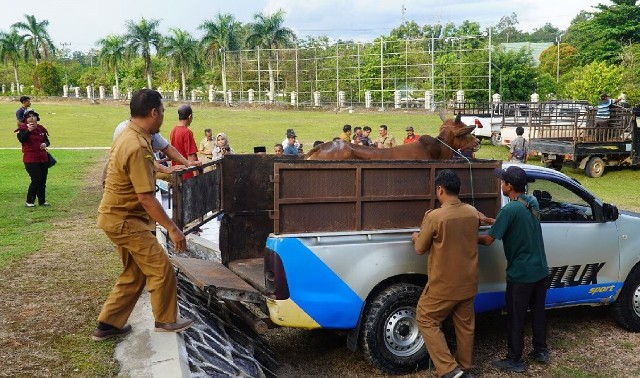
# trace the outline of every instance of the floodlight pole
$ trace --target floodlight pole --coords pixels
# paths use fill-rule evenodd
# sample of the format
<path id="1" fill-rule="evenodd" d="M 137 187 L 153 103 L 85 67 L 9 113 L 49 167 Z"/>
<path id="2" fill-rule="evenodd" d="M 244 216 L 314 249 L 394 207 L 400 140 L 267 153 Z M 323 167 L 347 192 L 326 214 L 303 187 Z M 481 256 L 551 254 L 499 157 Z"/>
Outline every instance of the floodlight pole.
<path id="1" fill-rule="evenodd" d="M 560 45 L 563 34 L 560 34 L 560 35 L 556 37 L 557 49 L 557 65 L 556 78 L 556 82 L 559 82 L 560 64 Z"/>

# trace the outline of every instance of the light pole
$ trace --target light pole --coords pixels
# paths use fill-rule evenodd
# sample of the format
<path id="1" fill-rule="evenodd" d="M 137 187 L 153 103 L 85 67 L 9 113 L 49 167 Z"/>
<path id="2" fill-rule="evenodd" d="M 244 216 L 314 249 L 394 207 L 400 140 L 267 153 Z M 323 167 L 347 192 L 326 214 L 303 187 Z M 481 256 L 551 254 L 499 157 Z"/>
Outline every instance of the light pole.
<path id="1" fill-rule="evenodd" d="M 503 101 L 502 84 L 502 69 L 498 67 L 493 63 L 491 61 L 491 66 L 499 70 L 499 92 L 501 100 L 502 101 Z"/>
<path id="2" fill-rule="evenodd" d="M 560 45 L 563 34 L 561 34 L 556 37 L 557 49 L 557 63 L 556 78 L 556 82 L 559 82 L 560 64 Z"/>
<path id="3" fill-rule="evenodd" d="M 67 68 L 68 60 L 67 53 L 65 49 L 66 46 L 70 46 L 72 44 L 65 42 L 60 43 L 60 44 L 62 48 L 62 53 L 65 55 L 63 56 L 65 67 L 65 84 L 68 85 L 68 79 Z"/>

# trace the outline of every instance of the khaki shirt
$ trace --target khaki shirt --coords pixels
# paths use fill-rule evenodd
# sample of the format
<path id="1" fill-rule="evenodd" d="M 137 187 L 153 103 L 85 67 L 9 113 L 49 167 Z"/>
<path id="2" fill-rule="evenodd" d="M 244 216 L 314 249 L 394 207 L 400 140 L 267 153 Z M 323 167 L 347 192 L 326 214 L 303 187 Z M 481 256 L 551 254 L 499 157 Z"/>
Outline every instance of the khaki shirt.
<path id="1" fill-rule="evenodd" d="M 205 137 L 200 142 L 198 151 L 202 154 L 210 158 L 212 157 L 213 150 L 216 145 L 216 140 L 212 138 L 213 139 L 209 140 Z"/>
<path id="2" fill-rule="evenodd" d="M 113 144 L 107 164 L 104 191 L 102 199 L 98 209 L 97 227 L 108 232 L 121 233 L 126 226 L 129 232 L 150 231 L 155 230 L 155 222 L 151 218 L 138 200 L 137 193 L 155 192 L 155 179 L 154 156 L 151 144 L 151 135 L 130 121 L 127 126 Z"/>
<path id="3" fill-rule="evenodd" d="M 418 238 L 415 243 L 417 250 L 428 250 L 428 265 L 427 270 L 428 278 L 429 294 L 435 298 L 442 299 L 460 300 L 470 298 L 477 294 L 478 286 L 478 253 L 477 246 L 479 223 L 478 211 L 472 206 L 455 200 L 444 203 L 441 208 L 427 211 L 423 220 Z"/>
<path id="4" fill-rule="evenodd" d="M 376 143 L 380 143 L 382 144 L 384 148 L 388 148 L 395 147 L 397 144 L 395 139 L 392 135 L 388 134 L 384 137 L 380 136 L 376 141 Z"/>

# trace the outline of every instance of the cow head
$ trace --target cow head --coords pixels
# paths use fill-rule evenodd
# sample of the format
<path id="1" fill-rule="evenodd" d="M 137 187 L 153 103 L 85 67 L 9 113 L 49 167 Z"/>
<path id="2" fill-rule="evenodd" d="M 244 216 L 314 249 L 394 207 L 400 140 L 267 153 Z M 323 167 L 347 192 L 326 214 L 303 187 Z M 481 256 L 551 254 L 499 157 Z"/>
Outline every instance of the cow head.
<path id="1" fill-rule="evenodd" d="M 450 119 L 445 120 L 440 129 L 439 138 L 455 150 L 466 150 L 470 149 L 476 152 L 480 147 L 479 139 L 474 138 L 476 137 L 470 133 L 475 129 L 475 126 L 468 126 L 461 121 L 461 116 L 459 113 L 454 120 Z"/>

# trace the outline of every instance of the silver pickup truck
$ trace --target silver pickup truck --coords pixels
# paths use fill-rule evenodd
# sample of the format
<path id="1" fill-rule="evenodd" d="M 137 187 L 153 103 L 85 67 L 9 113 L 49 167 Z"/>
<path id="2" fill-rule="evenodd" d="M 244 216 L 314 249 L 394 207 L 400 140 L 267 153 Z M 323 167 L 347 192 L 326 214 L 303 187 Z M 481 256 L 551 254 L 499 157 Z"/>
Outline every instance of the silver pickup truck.
<path id="1" fill-rule="evenodd" d="M 372 364 L 387 373 L 406 373 L 427 365 L 428 356 L 415 321 L 415 305 L 427 280 L 426 271 L 427 257 L 415 254 L 410 235 L 416 231 L 425 209 L 437 206 L 431 185 L 437 170 L 454 167 L 464 182 L 461 198 L 492 216 L 509 200 L 499 192 L 499 183 L 491 172 L 502 163 L 497 161 L 472 161 L 471 166 L 458 162 L 352 163 L 283 161 L 267 157 L 248 157 L 250 164 L 235 156 L 219 164 L 216 174 L 221 176 L 211 183 L 227 182 L 236 186 L 223 189 L 217 203 L 224 208 L 220 234 L 220 257 L 217 262 L 183 258 L 178 261 L 179 268 L 201 288 L 226 300 L 250 302 L 260 307 L 273 324 L 286 327 L 335 329 L 348 332 L 348 346 L 354 350 L 361 350 Z M 527 192 L 538 199 L 551 280 L 547 298 L 547 308 L 581 305 L 594 306 L 611 305 L 613 317 L 626 330 L 640 332 L 640 214 L 622 211 L 600 200 L 576 181 L 557 171 L 532 165 L 522 165 L 529 177 Z M 502 309 L 504 304 L 506 262 L 501 242 L 496 240 L 491 247 L 479 246 L 479 291 L 474 305 L 477 313 Z M 274 172 L 262 187 L 256 167 Z M 242 167 L 249 169 L 252 176 L 241 175 Z M 207 271 L 216 272 L 215 277 L 205 277 Z M 259 201 L 260 193 L 267 193 L 264 201 Z M 180 198 L 175 196 L 177 207 L 181 207 Z M 390 188 L 397 192 L 391 196 L 387 195 Z M 260 216 L 259 206 L 267 210 Z M 480 234 L 489 228 L 480 227 Z"/>

